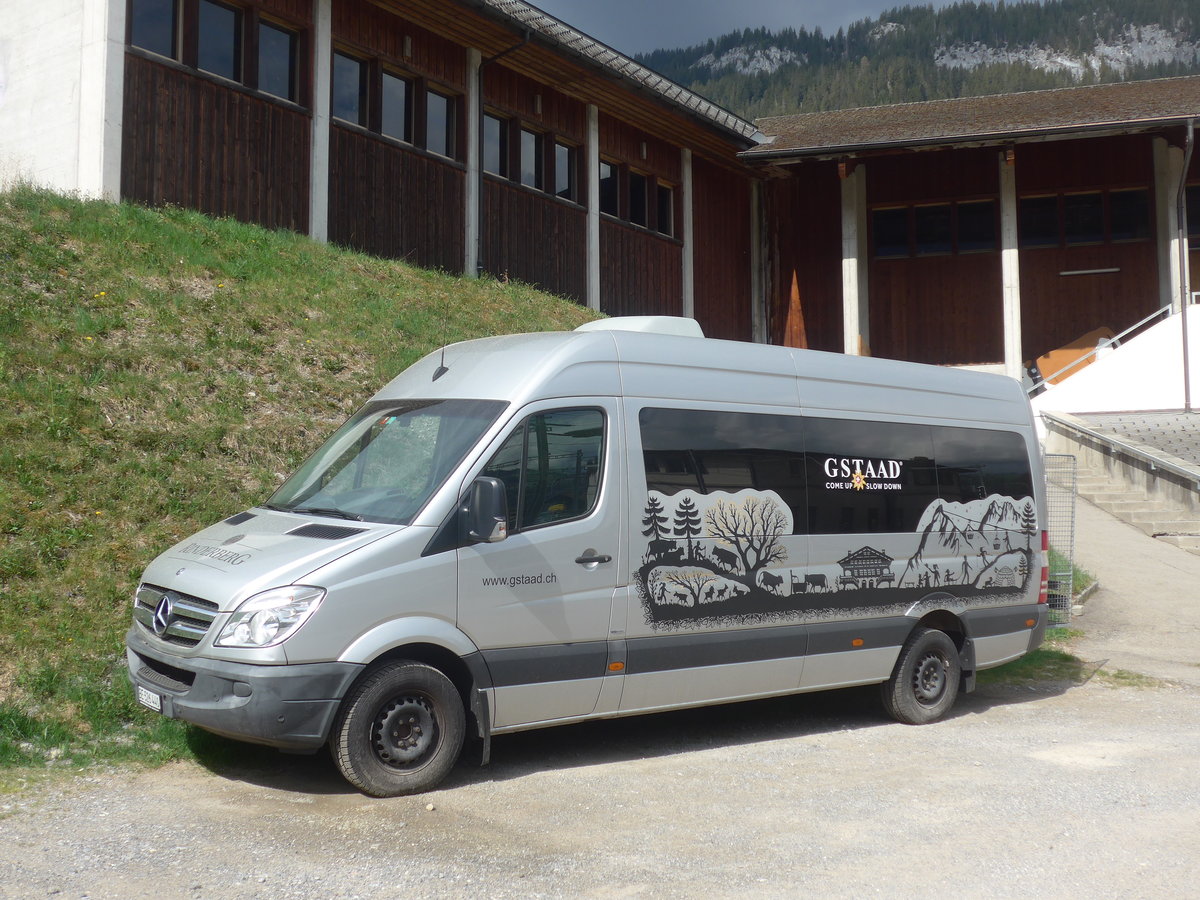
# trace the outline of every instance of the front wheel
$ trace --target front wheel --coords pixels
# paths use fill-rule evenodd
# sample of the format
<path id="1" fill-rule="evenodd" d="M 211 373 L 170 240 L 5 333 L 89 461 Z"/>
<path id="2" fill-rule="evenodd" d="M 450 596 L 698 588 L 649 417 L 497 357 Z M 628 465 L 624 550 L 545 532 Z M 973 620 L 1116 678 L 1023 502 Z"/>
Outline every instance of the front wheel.
<path id="1" fill-rule="evenodd" d="M 428 791 L 440 783 L 453 767 L 464 743 L 465 713 L 461 699 L 453 683 L 439 670 L 421 663 L 402 661 L 384 665 L 355 686 L 346 698 L 334 724 L 330 742 L 335 763 L 345 778 L 365 793 L 377 797 L 391 797 Z"/>
<path id="2" fill-rule="evenodd" d="M 944 715 L 954 703 L 958 692 L 961 675 L 961 665 L 957 647 L 943 631 L 917 626 L 903 646 L 892 675 L 881 687 L 884 706 L 892 717 L 905 724 L 923 724 L 934 721 Z"/>

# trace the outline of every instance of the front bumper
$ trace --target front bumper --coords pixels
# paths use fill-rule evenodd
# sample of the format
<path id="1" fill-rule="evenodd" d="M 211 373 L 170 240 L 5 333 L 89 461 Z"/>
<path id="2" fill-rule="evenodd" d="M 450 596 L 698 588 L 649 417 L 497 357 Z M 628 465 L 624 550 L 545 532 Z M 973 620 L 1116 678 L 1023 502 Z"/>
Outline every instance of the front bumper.
<path id="1" fill-rule="evenodd" d="M 270 666 L 236 663 L 221 660 L 178 657 L 150 644 L 135 623 L 126 635 L 127 663 L 132 684 L 161 698 L 162 715 L 183 720 L 220 735 L 295 752 L 313 752 L 325 743 L 342 697 L 364 667 L 357 664 L 335 662 L 314 664 Z"/>

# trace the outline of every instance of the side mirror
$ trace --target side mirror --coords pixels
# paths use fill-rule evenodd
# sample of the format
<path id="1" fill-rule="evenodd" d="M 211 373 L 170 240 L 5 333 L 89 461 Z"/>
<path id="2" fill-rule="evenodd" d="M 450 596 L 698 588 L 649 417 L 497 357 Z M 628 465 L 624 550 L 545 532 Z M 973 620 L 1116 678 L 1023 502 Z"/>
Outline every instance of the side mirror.
<path id="1" fill-rule="evenodd" d="M 467 537 L 474 543 L 492 543 L 505 540 L 507 536 L 507 494 L 503 482 L 496 478 L 481 476 L 472 483 L 463 512 Z"/>

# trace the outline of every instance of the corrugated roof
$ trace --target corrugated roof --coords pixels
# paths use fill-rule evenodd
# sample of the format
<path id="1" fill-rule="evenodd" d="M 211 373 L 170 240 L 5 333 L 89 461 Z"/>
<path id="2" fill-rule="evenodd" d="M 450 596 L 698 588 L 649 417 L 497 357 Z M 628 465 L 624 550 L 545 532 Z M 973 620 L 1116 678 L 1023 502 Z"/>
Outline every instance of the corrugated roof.
<path id="1" fill-rule="evenodd" d="M 476 6 L 488 8 L 510 19 L 521 29 L 525 29 L 629 82 L 655 93 L 664 100 L 750 142 L 760 141 L 762 137 L 757 126 L 644 66 L 523 0 L 473 0 Z"/>
<path id="2" fill-rule="evenodd" d="M 881 148 L 1000 141 L 1050 134 L 1066 134 L 1122 127 L 1165 125 L 1200 116 L 1200 75 L 1174 78 L 842 110 L 760 119 L 758 125 L 767 136 L 765 142 L 739 155 L 746 160 L 781 160 L 791 157 L 816 156 Z"/>

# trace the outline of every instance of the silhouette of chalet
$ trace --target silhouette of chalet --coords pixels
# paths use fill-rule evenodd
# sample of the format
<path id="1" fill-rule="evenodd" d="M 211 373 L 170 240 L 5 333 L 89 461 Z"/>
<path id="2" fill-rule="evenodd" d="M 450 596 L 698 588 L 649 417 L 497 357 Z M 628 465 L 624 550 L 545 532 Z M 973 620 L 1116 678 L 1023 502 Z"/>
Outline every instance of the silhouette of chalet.
<path id="1" fill-rule="evenodd" d="M 894 560 L 888 554 L 870 547 L 864 547 L 849 554 L 837 563 L 842 566 L 844 574 L 838 581 L 843 587 L 858 588 L 878 587 L 881 582 L 894 582 L 891 566 Z"/>

